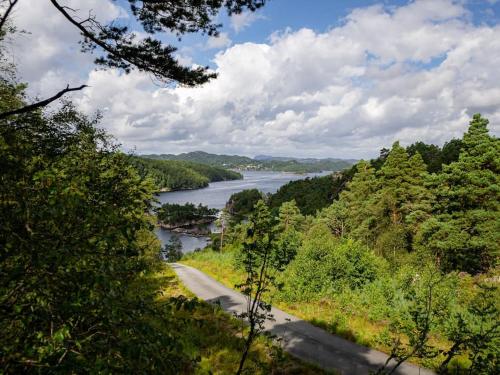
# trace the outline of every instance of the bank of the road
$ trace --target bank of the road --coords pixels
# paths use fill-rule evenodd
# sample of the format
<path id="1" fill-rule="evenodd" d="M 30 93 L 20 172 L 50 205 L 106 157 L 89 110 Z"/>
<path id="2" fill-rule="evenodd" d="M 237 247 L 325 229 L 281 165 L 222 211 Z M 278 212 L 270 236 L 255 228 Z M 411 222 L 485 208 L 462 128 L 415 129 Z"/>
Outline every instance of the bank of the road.
<path id="1" fill-rule="evenodd" d="M 281 339 L 281 344 L 286 351 L 301 359 L 329 370 L 336 370 L 343 375 L 365 375 L 377 370 L 386 362 L 387 357 L 385 353 L 359 345 L 327 332 L 307 322 L 273 307 L 272 312 L 274 320 L 265 322 L 265 329 Z M 182 264 L 175 263 L 171 265 L 185 286 L 201 299 L 211 303 L 219 303 L 224 310 L 230 313 L 240 313 L 246 310 L 246 301 L 243 295 L 221 284 L 199 270 Z M 407 375 L 431 375 L 432 371 L 409 364 L 402 364 L 394 374 Z"/>

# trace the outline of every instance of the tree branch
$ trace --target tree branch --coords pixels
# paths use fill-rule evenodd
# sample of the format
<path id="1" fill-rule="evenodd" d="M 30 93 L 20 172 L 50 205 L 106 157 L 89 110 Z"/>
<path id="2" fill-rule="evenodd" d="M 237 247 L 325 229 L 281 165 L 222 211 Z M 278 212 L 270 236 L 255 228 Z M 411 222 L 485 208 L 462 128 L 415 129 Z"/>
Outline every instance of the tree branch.
<path id="1" fill-rule="evenodd" d="M 9 4 L 7 7 L 6 11 L 0 19 L 0 31 L 1 31 L 4 25 L 12 10 L 18 1 L 19 0 L 9 0 Z"/>
<path id="2" fill-rule="evenodd" d="M 89 86 L 83 85 L 76 87 L 70 88 L 69 85 L 66 88 L 60 91 L 52 97 L 46 99 L 26 106 L 13 110 L 1 113 L 0 114 L 0 120 L 4 119 L 10 116 L 25 113 L 30 112 L 38 108 L 44 107 L 63 96 L 65 94 L 69 92 L 82 90 L 84 88 Z"/>
<path id="3" fill-rule="evenodd" d="M 62 6 L 55 0 L 50 0 L 54 6 L 68 21 L 79 29 L 83 36 L 87 38 L 107 52 L 112 55 L 117 56 L 122 59 L 134 65 L 139 65 L 138 63 L 133 61 L 125 56 L 119 53 L 111 46 L 97 37 L 82 24 L 92 19 L 90 17 L 86 20 L 79 22 L 69 15 L 69 14 L 66 10 L 67 7 Z"/>

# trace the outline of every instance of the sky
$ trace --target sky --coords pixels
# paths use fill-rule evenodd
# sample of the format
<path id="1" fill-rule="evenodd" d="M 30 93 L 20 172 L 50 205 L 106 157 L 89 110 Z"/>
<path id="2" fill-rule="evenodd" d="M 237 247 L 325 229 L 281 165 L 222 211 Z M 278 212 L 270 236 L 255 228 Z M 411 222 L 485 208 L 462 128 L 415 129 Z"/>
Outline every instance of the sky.
<path id="1" fill-rule="evenodd" d="M 462 136 L 472 115 L 478 111 L 489 119 L 491 133 L 498 135 L 500 129 L 500 0 L 417 0 L 413 1 L 331 0 L 271 0 L 260 11 L 229 17 L 223 12 L 216 19 L 224 24 L 218 38 L 195 35 L 186 36 L 179 43 L 171 34 L 160 35 L 161 40 L 178 46 L 177 59 L 185 65 L 207 65 L 218 73 L 218 78 L 196 88 L 161 86 L 146 74 L 135 72 L 128 74 L 115 70 L 99 70 L 93 64 L 94 57 L 80 52 L 78 32 L 46 1 L 20 0 L 12 18 L 17 27 L 28 32 L 16 35 L 8 46 L 22 81 L 28 83 L 30 96 L 41 98 L 52 95 L 67 85 L 88 84 L 88 88 L 70 96 L 80 110 L 90 115 L 99 110 L 103 115 L 101 126 L 116 138 L 124 150 L 139 153 L 178 153 L 199 150 L 210 152 L 252 156 L 260 154 L 280 156 L 356 158 L 376 157 L 380 149 L 398 140 L 404 145 L 419 141 L 441 145 L 452 138 Z M 61 0 L 85 17 L 91 8 L 101 22 L 118 22 L 137 28 L 124 0 Z"/>

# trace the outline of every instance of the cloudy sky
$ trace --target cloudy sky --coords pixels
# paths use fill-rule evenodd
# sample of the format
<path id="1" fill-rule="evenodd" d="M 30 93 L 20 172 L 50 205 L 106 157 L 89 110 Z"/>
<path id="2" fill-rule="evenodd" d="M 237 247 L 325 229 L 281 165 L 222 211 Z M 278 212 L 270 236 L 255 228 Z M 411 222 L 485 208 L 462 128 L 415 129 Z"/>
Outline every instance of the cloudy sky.
<path id="1" fill-rule="evenodd" d="M 246 13 L 230 18 L 223 13 L 217 18 L 225 24 L 218 39 L 194 35 L 186 37 L 179 43 L 166 34 L 162 38 L 179 46 L 178 59 L 185 65 L 199 64 L 208 65 L 220 74 L 217 79 L 197 88 L 160 87 L 147 75 L 134 72 L 128 75 L 112 70 L 96 70 L 92 63 L 94 57 L 79 53 L 79 33 L 46 1 L 21 0 L 13 18 L 18 27 L 30 32 L 19 36 L 9 46 L 22 80 L 29 83 L 31 95 L 43 97 L 57 92 L 68 83 L 75 85 L 86 84 L 91 87 L 71 96 L 83 111 L 90 113 L 101 110 L 104 115 L 102 126 L 115 136 L 126 151 L 134 149 L 139 153 L 176 153 L 198 150 L 246 155 L 267 154 L 282 156 L 363 158 L 376 156 L 379 149 L 399 139 L 404 145 L 419 140 L 440 144 L 463 133 L 472 114 L 479 112 L 490 118 L 490 129 L 497 135 L 500 129 L 500 0 L 421 0 L 411 1 L 327 0 L 272 0 L 258 13 Z M 133 25 L 124 0 L 65 0 L 65 4 L 79 10 L 83 18 L 91 8 L 102 22 L 116 21 Z"/>

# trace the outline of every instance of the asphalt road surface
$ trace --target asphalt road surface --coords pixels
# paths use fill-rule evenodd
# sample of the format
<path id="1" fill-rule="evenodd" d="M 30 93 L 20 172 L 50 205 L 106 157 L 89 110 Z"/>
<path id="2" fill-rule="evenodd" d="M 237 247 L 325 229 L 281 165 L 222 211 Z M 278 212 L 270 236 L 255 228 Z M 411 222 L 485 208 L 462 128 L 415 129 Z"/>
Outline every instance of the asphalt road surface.
<path id="1" fill-rule="evenodd" d="M 271 312 L 275 320 L 266 322 L 265 327 L 267 331 L 280 338 L 283 349 L 302 360 L 315 364 L 325 369 L 338 371 L 343 375 L 364 375 L 377 370 L 387 361 L 387 355 L 379 351 L 364 347 L 327 332 L 307 322 L 273 307 Z M 177 263 L 171 265 L 185 286 L 200 298 L 210 303 L 219 303 L 224 310 L 230 313 L 240 313 L 246 310 L 246 300 L 243 295 L 221 284 L 197 269 Z M 417 375 L 429 375 L 434 374 L 432 371 L 409 364 L 402 364 L 394 374 Z"/>

